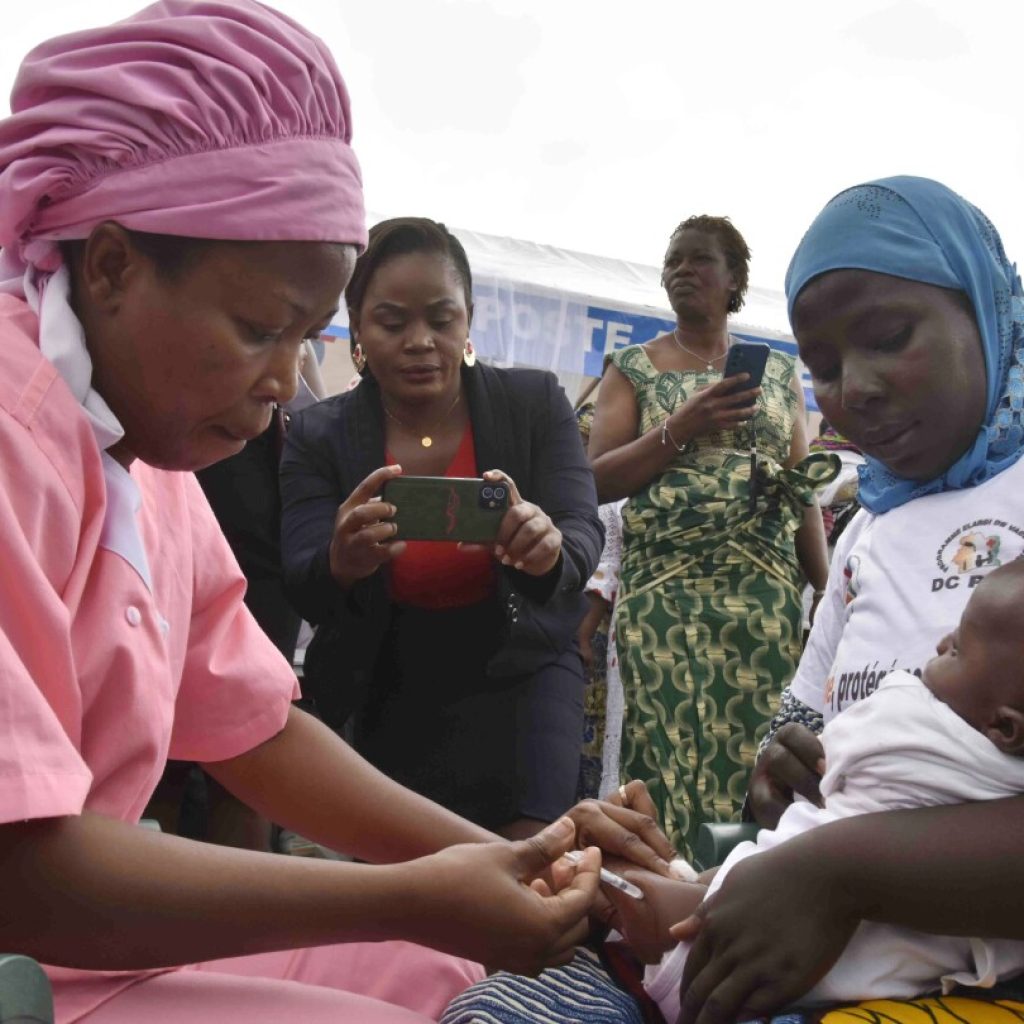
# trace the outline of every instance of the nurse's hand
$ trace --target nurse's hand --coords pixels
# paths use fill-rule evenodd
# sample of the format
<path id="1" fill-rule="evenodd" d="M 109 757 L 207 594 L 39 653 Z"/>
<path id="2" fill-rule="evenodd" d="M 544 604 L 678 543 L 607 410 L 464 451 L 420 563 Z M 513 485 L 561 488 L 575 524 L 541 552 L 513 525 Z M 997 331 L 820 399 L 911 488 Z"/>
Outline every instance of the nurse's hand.
<path id="1" fill-rule="evenodd" d="M 634 779 L 604 800 L 584 800 L 568 811 L 567 815 L 577 824 L 577 843 L 581 846 L 597 846 L 603 851 L 622 858 L 665 877 L 673 877 L 668 864 L 677 855 L 657 823 L 657 812 L 644 783 Z"/>
<path id="2" fill-rule="evenodd" d="M 749 804 L 756 821 L 764 828 L 775 828 L 783 812 L 792 802 L 795 794 L 800 794 L 818 806 L 822 806 L 819 784 L 825 770 L 825 753 L 818 736 L 799 723 L 791 722 L 782 726 L 756 763 L 752 773 L 749 789 Z"/>
<path id="3" fill-rule="evenodd" d="M 401 474 L 401 466 L 384 466 L 369 474 L 353 491 L 337 511 L 330 548 L 330 568 L 332 576 L 342 589 L 349 589 L 354 583 L 373 574 L 381 566 L 401 554 L 406 548 L 405 541 L 395 540 L 397 525 L 392 521 L 396 511 L 395 506 L 381 500 L 380 493 L 387 481 Z"/>
<path id="4" fill-rule="evenodd" d="M 411 883 L 403 915 L 402 937 L 480 962 L 489 967 L 533 976 L 547 967 L 568 964 L 589 932 L 588 914 L 598 889 L 599 851 L 587 849 L 581 862 L 565 879 L 565 863 L 561 864 L 564 884 L 556 894 L 540 877 L 574 844 L 575 831 L 570 820 L 563 818 L 526 840 L 452 846 L 433 855 L 397 866 Z"/>

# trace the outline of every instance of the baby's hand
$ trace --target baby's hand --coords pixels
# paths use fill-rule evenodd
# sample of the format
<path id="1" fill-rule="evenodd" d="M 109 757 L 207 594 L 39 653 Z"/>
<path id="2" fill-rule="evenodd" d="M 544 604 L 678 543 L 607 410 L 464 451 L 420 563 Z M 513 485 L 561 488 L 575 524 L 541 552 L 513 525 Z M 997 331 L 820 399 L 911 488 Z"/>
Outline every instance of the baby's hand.
<path id="1" fill-rule="evenodd" d="M 690 916 L 705 897 L 707 889 L 705 885 L 670 879 L 638 867 L 630 862 L 605 856 L 602 865 L 636 885 L 643 893 L 645 898 L 637 900 L 608 885 L 602 885 L 601 890 L 614 907 L 615 914 L 611 924 L 622 933 L 637 956 L 645 963 L 655 963 L 660 961 L 664 953 L 677 944 L 668 931 L 673 925 Z"/>

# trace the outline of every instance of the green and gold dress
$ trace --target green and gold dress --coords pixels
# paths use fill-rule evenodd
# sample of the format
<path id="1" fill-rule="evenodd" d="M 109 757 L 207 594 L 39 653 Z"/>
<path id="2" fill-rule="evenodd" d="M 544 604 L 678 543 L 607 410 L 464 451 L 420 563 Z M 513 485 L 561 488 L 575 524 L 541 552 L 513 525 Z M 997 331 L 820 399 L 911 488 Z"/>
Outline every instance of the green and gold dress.
<path id="1" fill-rule="evenodd" d="M 751 426 L 705 435 L 688 445 L 659 476 L 623 505 L 623 550 L 616 634 L 627 710 L 622 745 L 622 778 L 646 780 L 667 834 L 683 855 L 690 856 L 700 822 L 738 819 L 758 743 L 777 706 L 779 693 L 794 673 L 801 648 L 801 578 L 794 537 L 816 488 L 835 474 L 830 456 L 812 456 L 794 469 L 786 470 L 798 400 L 792 386 L 795 360 L 774 350 L 769 357 L 754 420 L 759 466 L 756 509 L 750 507 Z M 657 427 L 693 393 L 722 379 L 719 371 L 656 371 L 641 345 L 616 352 L 614 363 L 635 388 L 641 434 Z"/>

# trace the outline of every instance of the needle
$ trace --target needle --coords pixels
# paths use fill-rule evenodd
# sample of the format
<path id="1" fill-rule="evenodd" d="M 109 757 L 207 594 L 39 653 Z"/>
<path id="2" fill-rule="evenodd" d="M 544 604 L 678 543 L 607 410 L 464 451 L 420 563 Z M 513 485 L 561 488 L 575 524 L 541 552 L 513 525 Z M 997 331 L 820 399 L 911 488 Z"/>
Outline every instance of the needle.
<path id="1" fill-rule="evenodd" d="M 633 898 L 640 900 L 644 898 L 642 891 L 636 886 L 620 876 L 602 867 L 600 871 L 600 881 L 611 886 Z M 562 855 L 571 863 L 579 864 L 583 857 L 583 851 L 573 850 Z"/>

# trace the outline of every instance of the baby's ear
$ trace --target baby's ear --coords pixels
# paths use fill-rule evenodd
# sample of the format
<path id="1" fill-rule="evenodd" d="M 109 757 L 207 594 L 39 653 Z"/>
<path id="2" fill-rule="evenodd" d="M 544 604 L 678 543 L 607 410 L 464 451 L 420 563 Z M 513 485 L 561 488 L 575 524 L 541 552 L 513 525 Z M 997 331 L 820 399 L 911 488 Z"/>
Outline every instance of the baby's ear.
<path id="1" fill-rule="evenodd" d="M 1024 756 L 1024 712 L 1010 706 L 999 706 L 985 730 L 985 734 L 990 740 L 1001 752 L 1014 756 Z"/>

